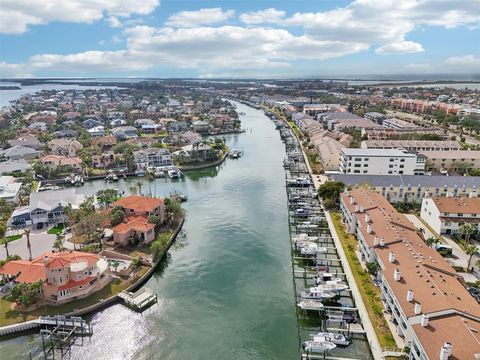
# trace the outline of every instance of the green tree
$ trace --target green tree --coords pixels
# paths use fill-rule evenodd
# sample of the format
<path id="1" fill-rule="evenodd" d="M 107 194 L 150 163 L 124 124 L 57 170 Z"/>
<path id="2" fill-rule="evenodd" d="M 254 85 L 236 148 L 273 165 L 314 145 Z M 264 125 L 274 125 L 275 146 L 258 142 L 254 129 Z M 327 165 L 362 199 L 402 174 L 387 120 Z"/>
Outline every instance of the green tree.
<path id="1" fill-rule="evenodd" d="M 463 224 L 459 227 L 459 231 L 464 237 L 465 244 L 469 245 L 471 235 L 475 232 L 476 228 L 476 227 L 474 224 L 466 223 L 464 224 Z"/>
<path id="2" fill-rule="evenodd" d="M 372 275 L 375 276 L 377 275 L 378 271 L 382 270 L 381 269 L 380 265 L 376 262 L 367 262 L 366 264 L 367 272 Z"/>
<path id="3" fill-rule="evenodd" d="M 129 190 L 132 195 L 136 195 L 138 193 L 138 189 L 137 186 L 133 186 L 129 187 Z"/>
<path id="4" fill-rule="evenodd" d="M 124 211 L 119 209 L 120 210 L 111 211 L 109 215 L 111 226 L 115 226 L 123 222 L 125 218 L 125 216 Z"/>
<path id="5" fill-rule="evenodd" d="M 2 240 L 1 240 L 3 245 L 5 246 L 6 257 L 8 258 L 9 256 L 8 244 L 9 240 L 6 238 L 2 238 Z"/>
<path id="6" fill-rule="evenodd" d="M 439 242 L 438 238 L 434 237 L 430 237 L 426 239 L 425 242 L 428 247 L 430 247 L 434 246 L 439 243 Z"/>
<path id="7" fill-rule="evenodd" d="M 142 194 L 142 190 L 141 192 L 142 188 L 143 184 L 144 184 L 142 180 L 141 182 L 140 180 L 135 183 L 135 184 L 138 189 L 138 192 L 141 196 Z"/>
<path id="8" fill-rule="evenodd" d="M 478 253 L 478 251 L 476 245 L 470 245 L 465 249 L 465 253 L 469 256 L 467 268 L 467 271 L 470 271 L 470 267 L 473 256 L 477 255 Z"/>
<path id="9" fill-rule="evenodd" d="M 161 220 L 159 216 L 152 214 L 148 217 L 148 222 L 154 224 L 156 226 L 162 225 L 161 224 Z"/>
<path id="10" fill-rule="evenodd" d="M 326 206 L 329 207 L 338 207 L 340 194 L 344 190 L 345 186 L 344 182 L 338 181 L 328 181 L 323 184 L 319 186 L 318 192 L 318 196 L 323 199 Z"/>
<path id="11" fill-rule="evenodd" d="M 63 249 L 63 236 L 61 234 L 57 234 L 56 237 L 56 238 L 53 244 L 53 248 L 58 252 L 62 251 Z"/>
<path id="12" fill-rule="evenodd" d="M 26 307 L 36 302 L 40 294 L 40 290 L 42 285 L 42 281 L 38 281 L 32 284 L 24 283 L 19 283 L 14 286 L 7 298 L 8 301 L 15 302 L 22 305 Z"/>

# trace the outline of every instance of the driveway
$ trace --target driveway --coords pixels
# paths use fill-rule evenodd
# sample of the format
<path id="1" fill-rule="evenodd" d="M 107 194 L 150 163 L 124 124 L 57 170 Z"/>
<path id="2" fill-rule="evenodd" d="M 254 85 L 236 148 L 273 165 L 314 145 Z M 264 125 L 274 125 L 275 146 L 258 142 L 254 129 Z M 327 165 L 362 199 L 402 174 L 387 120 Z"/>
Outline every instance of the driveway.
<path id="1" fill-rule="evenodd" d="M 47 234 L 47 230 L 40 231 L 32 229 L 30 235 L 30 240 L 32 252 L 32 257 L 34 258 L 44 253 L 52 250 L 56 235 L 51 234 Z M 10 255 L 19 255 L 22 259 L 27 260 L 29 259 L 29 253 L 27 245 L 26 236 L 22 236 L 22 238 L 11 242 L 8 245 L 8 250 Z M 5 246 L 1 244 L 0 249 L 0 259 L 2 260 L 6 259 L 6 255 Z"/>

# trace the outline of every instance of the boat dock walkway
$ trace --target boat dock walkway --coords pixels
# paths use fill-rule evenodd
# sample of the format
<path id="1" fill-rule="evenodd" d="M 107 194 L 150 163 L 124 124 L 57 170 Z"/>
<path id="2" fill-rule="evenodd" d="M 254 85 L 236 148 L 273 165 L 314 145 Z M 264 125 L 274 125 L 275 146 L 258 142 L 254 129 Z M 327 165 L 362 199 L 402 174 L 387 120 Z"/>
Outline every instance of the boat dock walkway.
<path id="1" fill-rule="evenodd" d="M 119 298 L 123 300 L 126 304 L 131 306 L 141 311 L 147 307 L 151 304 L 157 301 L 157 295 L 150 289 L 145 287 L 134 293 L 126 291 L 125 290 L 118 294 Z"/>

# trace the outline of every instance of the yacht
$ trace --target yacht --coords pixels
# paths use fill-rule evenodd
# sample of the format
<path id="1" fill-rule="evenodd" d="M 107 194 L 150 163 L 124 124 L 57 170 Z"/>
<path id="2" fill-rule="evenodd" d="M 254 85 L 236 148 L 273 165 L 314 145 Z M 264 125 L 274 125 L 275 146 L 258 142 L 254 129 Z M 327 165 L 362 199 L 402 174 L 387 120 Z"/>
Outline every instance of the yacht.
<path id="1" fill-rule="evenodd" d="M 350 344 L 350 339 L 343 334 L 339 333 L 336 334 L 332 333 L 324 332 L 320 332 L 318 333 L 313 335 L 312 338 L 313 341 L 327 341 L 332 343 L 336 345 L 347 346 Z"/>
<path id="2" fill-rule="evenodd" d="M 318 287 L 311 287 L 299 293 L 299 298 L 303 300 L 316 300 L 331 299 L 335 297 L 336 293 L 333 292 L 328 290 L 322 289 Z"/>
<path id="3" fill-rule="evenodd" d="M 328 251 L 329 250 L 325 247 L 320 247 L 317 243 L 307 242 L 308 243 L 304 243 L 304 245 L 300 247 L 300 252 L 302 255 L 311 256 L 315 256 L 318 254 L 323 253 L 327 253 Z"/>
<path id="4" fill-rule="evenodd" d="M 154 176 L 157 177 L 164 177 L 165 175 L 164 170 L 158 167 L 157 167 L 154 172 Z"/>
<path id="5" fill-rule="evenodd" d="M 320 301 L 312 300 L 300 300 L 297 305 L 300 309 L 305 310 L 316 310 L 320 311 L 324 309 L 324 305 Z"/>
<path id="6" fill-rule="evenodd" d="M 177 169 L 170 169 L 172 170 L 168 170 L 168 176 L 172 179 L 177 179 L 182 177 L 183 175 L 181 171 Z"/>
<path id="7" fill-rule="evenodd" d="M 314 352 L 327 352 L 337 347 L 334 343 L 327 341 L 322 341 L 308 340 L 310 341 L 306 341 L 303 343 L 303 347 L 305 351 Z"/>
<path id="8" fill-rule="evenodd" d="M 326 272 L 324 273 L 320 273 L 315 277 L 316 283 L 317 285 L 324 284 L 325 284 L 330 281 L 331 282 L 335 282 L 340 283 L 344 281 L 342 279 L 338 277 L 334 277 L 333 274 Z"/>
<path id="9" fill-rule="evenodd" d="M 339 293 L 348 289 L 349 289 L 348 285 L 345 284 L 341 282 L 331 281 L 326 281 L 326 282 L 316 286 L 320 290 L 325 290 L 331 292 Z"/>
<path id="10" fill-rule="evenodd" d="M 135 171 L 135 175 L 141 177 L 139 176 L 144 176 L 144 170 L 142 169 L 138 169 Z"/>

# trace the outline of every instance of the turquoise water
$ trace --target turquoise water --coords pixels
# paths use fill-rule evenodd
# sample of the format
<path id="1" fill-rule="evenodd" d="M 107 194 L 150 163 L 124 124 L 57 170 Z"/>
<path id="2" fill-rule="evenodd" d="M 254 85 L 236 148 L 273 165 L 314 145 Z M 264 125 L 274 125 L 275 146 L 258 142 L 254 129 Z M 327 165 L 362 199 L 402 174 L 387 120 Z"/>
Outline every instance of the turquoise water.
<path id="1" fill-rule="evenodd" d="M 121 305 L 115 305 L 93 316 L 94 336 L 81 347 L 73 348 L 70 359 L 299 359 L 299 345 L 294 298 L 284 175 L 282 162 L 286 153 L 272 122 L 260 111 L 238 104 L 238 111 L 247 113 L 242 118 L 242 127 L 247 129 L 245 134 L 226 136 L 228 146 L 244 150 L 244 156 L 238 160 L 228 160 L 217 168 L 185 174 L 185 179 L 173 182 L 169 179 L 158 179 L 142 188 L 142 192 L 159 196 L 178 191 L 188 195 L 188 202 L 184 203 L 187 216 L 183 231 L 166 258 L 146 285 L 157 293 L 159 303 L 140 315 L 132 312 Z M 2 360 L 26 358 L 30 349 L 39 345 L 35 335 L 24 336 L 1 343 Z M 104 181 L 88 183 L 79 190 L 89 194 L 107 186 L 127 191 L 137 177 L 107 185 Z"/>

